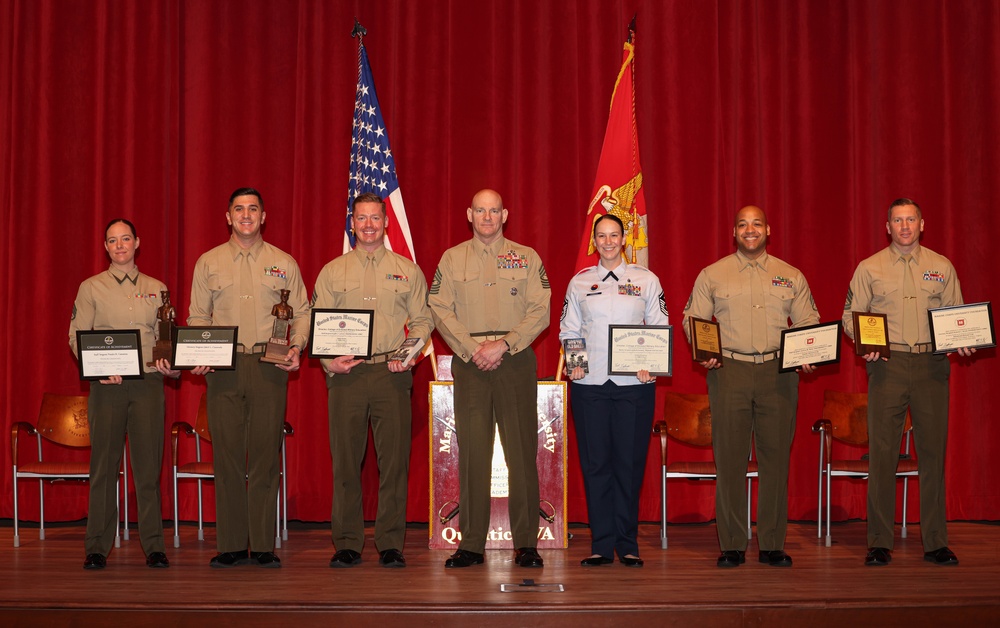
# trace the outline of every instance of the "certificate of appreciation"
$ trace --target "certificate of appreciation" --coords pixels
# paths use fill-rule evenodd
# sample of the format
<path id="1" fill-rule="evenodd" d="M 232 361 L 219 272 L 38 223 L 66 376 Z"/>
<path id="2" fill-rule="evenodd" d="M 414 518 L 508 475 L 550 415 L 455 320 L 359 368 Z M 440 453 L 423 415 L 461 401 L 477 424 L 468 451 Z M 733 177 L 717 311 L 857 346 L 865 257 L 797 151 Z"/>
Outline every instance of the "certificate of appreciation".
<path id="1" fill-rule="evenodd" d="M 608 375 L 634 375 L 640 370 L 646 370 L 656 376 L 672 376 L 672 326 L 613 325 L 609 327 Z"/>
<path id="2" fill-rule="evenodd" d="M 840 341 L 841 321 L 799 328 L 783 330 L 781 335 L 780 354 L 780 372 L 792 371 L 801 366 L 808 364 L 814 366 L 838 362 L 840 358 Z"/>
<path id="3" fill-rule="evenodd" d="M 173 369 L 188 370 L 201 366 L 207 366 L 217 370 L 231 370 L 235 368 L 235 359 L 238 335 L 238 328 L 234 326 L 180 326 L 173 329 L 173 354 L 171 362 Z"/>
<path id="4" fill-rule="evenodd" d="M 325 309 L 315 308 L 311 312 L 311 326 L 310 357 L 329 358 L 347 355 L 366 359 L 370 358 L 372 353 L 374 310 Z"/>
<path id="5" fill-rule="evenodd" d="M 106 379 L 116 374 L 125 379 L 143 379 L 141 339 L 138 331 L 139 330 L 77 330 L 78 365 L 81 380 L 95 380 Z"/>
<path id="6" fill-rule="evenodd" d="M 930 309 L 928 313 L 934 353 L 944 353 L 956 351 L 960 348 L 974 348 L 991 347 L 996 346 L 995 329 L 993 324 L 990 301 L 971 304 Z"/>

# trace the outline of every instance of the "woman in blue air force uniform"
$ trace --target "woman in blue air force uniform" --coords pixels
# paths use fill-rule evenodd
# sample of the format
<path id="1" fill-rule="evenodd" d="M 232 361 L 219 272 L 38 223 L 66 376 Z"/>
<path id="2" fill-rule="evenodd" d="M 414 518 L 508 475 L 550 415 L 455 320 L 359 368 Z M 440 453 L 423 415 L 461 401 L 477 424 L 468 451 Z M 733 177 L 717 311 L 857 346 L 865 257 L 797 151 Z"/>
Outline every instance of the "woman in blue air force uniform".
<path id="1" fill-rule="evenodd" d="M 580 561 L 585 567 L 612 563 L 616 551 L 623 565 L 642 567 L 637 541 L 639 498 L 644 473 L 655 403 L 655 377 L 643 369 L 632 375 L 608 375 L 608 325 L 669 325 L 664 296 L 658 278 L 646 268 L 625 262 L 622 256 L 624 229 L 621 221 L 613 215 L 603 215 L 594 225 L 593 240 L 600 257 L 599 264 L 581 271 L 572 279 L 568 287 L 560 325 L 560 341 L 579 337 L 585 340 L 589 363 L 588 373 L 580 365 L 565 370 L 570 381 L 571 400 L 592 536 L 592 555 Z"/>

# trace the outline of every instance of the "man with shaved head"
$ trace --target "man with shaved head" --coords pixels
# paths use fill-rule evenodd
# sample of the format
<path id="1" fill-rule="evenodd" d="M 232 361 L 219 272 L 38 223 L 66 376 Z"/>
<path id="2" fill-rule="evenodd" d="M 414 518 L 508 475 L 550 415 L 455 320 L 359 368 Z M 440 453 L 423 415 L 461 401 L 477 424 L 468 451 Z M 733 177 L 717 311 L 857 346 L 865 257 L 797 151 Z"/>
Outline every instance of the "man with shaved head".
<path id="1" fill-rule="evenodd" d="M 549 324 L 550 286 L 544 267 L 535 250 L 504 238 L 502 229 L 509 215 L 498 192 L 486 188 L 475 195 L 466 213 L 475 237 L 444 252 L 430 288 L 428 301 L 436 327 L 453 352 L 454 397 L 456 432 L 459 444 L 460 519 L 461 539 L 458 550 L 446 561 L 446 568 L 461 568 L 483 563 L 490 518 L 492 456 L 494 433 L 498 428 L 509 472 L 509 512 L 517 565 L 524 567 L 542 567 L 542 559 L 536 551 L 539 514 L 539 491 L 537 467 L 537 365 L 531 343 Z"/>
<path id="2" fill-rule="evenodd" d="M 766 252 L 770 230 L 764 210 L 752 205 L 741 208 L 735 218 L 733 234 L 739 250 L 700 271 L 684 312 L 683 326 L 690 342 L 689 318 L 716 319 L 720 327 L 722 358 L 700 362 L 706 369 L 712 423 L 713 449 L 717 469 L 716 520 L 721 553 L 717 560 L 718 567 L 736 567 L 744 562 L 748 539 L 745 525 L 746 501 L 745 480 L 752 439 L 759 470 L 757 526 L 760 562 L 773 566 L 791 566 L 793 560 L 783 551 L 787 524 L 787 491 L 790 448 L 794 433 L 799 374 L 795 372 L 779 373 L 781 331 L 819 323 L 819 316 L 808 285 L 800 271 Z M 809 364 L 800 368 L 807 373 L 815 369 Z"/>

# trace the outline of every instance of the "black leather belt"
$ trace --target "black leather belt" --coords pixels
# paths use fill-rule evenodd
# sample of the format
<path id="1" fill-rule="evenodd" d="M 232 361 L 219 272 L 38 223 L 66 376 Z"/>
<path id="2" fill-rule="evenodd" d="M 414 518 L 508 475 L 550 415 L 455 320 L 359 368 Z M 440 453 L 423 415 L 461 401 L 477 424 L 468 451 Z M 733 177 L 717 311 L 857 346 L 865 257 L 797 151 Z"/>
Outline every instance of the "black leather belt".
<path id="1" fill-rule="evenodd" d="M 266 343 L 258 343 L 249 348 L 242 344 L 237 343 L 236 348 L 237 353 L 248 355 L 262 354 L 265 353 L 266 347 Z"/>

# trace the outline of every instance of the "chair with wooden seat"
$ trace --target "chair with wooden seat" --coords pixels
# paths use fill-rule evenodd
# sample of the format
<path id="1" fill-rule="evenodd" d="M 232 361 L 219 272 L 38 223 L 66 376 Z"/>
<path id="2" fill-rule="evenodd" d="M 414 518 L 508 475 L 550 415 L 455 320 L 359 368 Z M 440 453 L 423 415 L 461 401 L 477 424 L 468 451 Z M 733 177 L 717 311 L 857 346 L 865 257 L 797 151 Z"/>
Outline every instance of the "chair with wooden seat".
<path id="1" fill-rule="evenodd" d="M 818 539 L 823 536 L 823 519 L 824 491 L 826 502 L 826 531 L 825 544 L 828 548 L 832 544 L 831 529 L 831 482 L 834 477 L 867 479 L 869 474 L 869 463 L 867 452 L 855 458 L 835 458 L 832 450 L 835 442 L 859 448 L 867 448 L 869 444 L 867 425 L 867 393 L 857 393 L 825 390 L 822 418 L 815 422 L 811 431 L 820 435 L 819 453 L 818 509 L 817 513 Z M 907 523 L 906 519 L 909 478 L 918 475 L 917 461 L 911 457 L 912 428 L 911 415 L 907 412 L 901 446 L 902 451 L 895 476 L 903 480 L 903 504 L 901 537 L 907 538 Z"/>
<path id="2" fill-rule="evenodd" d="M 44 500 L 45 482 L 53 483 L 60 481 L 89 481 L 90 461 L 59 461 L 52 455 L 62 448 L 81 450 L 91 448 L 88 418 L 88 397 L 84 396 L 44 393 L 36 426 L 26 422 L 15 422 L 12 426 L 11 440 L 13 473 L 14 528 L 13 539 L 14 547 L 20 547 L 19 528 L 18 479 L 37 479 L 39 484 L 39 538 L 45 540 Z M 34 437 L 37 455 L 25 462 L 19 451 L 22 438 Z M 127 487 L 127 460 L 123 454 L 122 465 L 124 480 Z M 115 546 L 120 548 L 120 533 L 116 530 Z M 127 493 L 125 503 L 125 520 L 128 520 Z M 119 499 L 122 487 L 118 484 Z"/>
<path id="3" fill-rule="evenodd" d="M 668 459 L 668 444 L 670 440 L 698 448 L 711 449 L 712 445 L 711 415 L 708 396 L 704 394 L 686 394 L 669 392 L 665 394 L 664 418 L 654 423 L 653 432 L 659 434 L 661 443 L 661 548 L 667 549 L 667 485 L 669 479 L 683 478 L 690 480 L 717 480 L 717 473 L 714 461 L 700 461 L 676 460 L 677 454 Z M 758 476 L 758 467 L 752 456 L 751 447 L 751 458 L 748 464 L 747 479 L 747 534 L 749 539 L 752 535 L 750 504 L 752 480 Z"/>
<path id="4" fill-rule="evenodd" d="M 204 541 L 204 527 L 202 481 L 214 481 L 214 463 L 203 450 L 202 443 L 210 445 L 212 440 L 208 425 L 207 394 L 202 394 L 194 426 L 184 421 L 173 422 L 171 430 L 173 502 L 174 524 L 174 548 L 180 547 L 179 526 L 179 518 L 178 479 L 194 479 L 197 483 L 198 517 L 198 540 Z M 285 438 L 295 433 L 291 425 L 288 421 L 284 422 L 280 447 L 281 466 L 279 491 L 276 506 L 276 526 L 275 547 L 280 549 L 282 540 L 287 540 L 287 480 Z M 180 462 L 179 444 L 181 435 L 195 437 L 195 461 Z"/>

